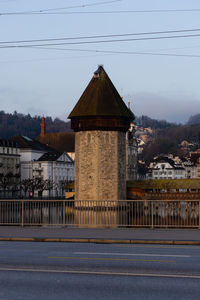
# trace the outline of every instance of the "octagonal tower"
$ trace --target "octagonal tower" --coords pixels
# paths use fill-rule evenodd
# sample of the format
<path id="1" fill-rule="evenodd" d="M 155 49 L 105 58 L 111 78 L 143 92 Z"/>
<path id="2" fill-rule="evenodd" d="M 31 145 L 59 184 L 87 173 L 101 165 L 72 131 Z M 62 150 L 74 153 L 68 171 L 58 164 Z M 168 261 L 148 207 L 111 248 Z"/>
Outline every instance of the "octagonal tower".
<path id="1" fill-rule="evenodd" d="M 134 118 L 132 112 L 128 109 L 102 66 L 99 66 L 93 77 L 69 116 L 71 120 L 71 127 L 76 132 L 75 137 L 75 200 L 115 200 L 126 199 L 126 131 L 130 128 L 130 123 Z"/>

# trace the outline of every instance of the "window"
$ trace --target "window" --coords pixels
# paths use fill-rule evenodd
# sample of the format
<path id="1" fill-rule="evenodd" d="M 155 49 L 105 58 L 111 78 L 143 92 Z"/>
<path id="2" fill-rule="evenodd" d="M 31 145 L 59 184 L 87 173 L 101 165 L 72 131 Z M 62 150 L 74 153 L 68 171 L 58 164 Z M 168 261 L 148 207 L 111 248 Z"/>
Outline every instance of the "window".
<path id="1" fill-rule="evenodd" d="M 88 133 L 87 138 L 88 143 L 90 143 L 91 139 L 91 137 L 90 133 Z"/>

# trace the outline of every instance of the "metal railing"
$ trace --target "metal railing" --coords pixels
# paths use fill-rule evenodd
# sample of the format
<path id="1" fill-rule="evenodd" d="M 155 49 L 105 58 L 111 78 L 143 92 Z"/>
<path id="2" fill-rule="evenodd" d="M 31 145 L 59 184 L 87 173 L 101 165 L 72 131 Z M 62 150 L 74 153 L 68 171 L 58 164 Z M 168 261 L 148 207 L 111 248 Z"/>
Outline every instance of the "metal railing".
<path id="1" fill-rule="evenodd" d="M 0 200 L 0 225 L 40 226 L 60 226 L 104 228 L 125 227 L 174 228 L 200 228 L 200 200 L 126 200 L 113 201 L 109 200 L 104 201 L 68 200 L 39 200 L 33 199 L 29 200 L 10 200 Z"/>

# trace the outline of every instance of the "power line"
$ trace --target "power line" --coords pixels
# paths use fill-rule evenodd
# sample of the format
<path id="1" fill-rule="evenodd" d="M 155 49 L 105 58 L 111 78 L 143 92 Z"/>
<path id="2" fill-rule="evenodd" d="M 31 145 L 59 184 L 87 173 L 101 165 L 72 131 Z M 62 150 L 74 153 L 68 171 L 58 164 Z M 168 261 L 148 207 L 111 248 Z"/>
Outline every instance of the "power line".
<path id="1" fill-rule="evenodd" d="M 4 41 L 0 41 L 0 44 L 13 44 L 17 43 L 18 44 L 25 43 L 44 42 L 58 41 L 71 40 L 79 40 L 104 38 L 126 37 L 133 36 L 142 36 L 149 35 L 168 34 L 184 33 L 189 32 L 196 32 L 200 31 L 200 28 L 197 28 L 193 29 L 186 29 L 178 30 L 158 31 L 147 32 L 133 33 L 114 34 L 106 35 L 94 35 L 90 36 L 70 37 L 56 38 L 36 39 L 24 40 Z M 173 37 L 180 37 L 176 35 L 174 36 L 167 36 L 168 38 Z M 161 38 L 163 37 L 159 37 L 157 38 Z"/>
<path id="2" fill-rule="evenodd" d="M 193 9 L 178 9 L 156 10 L 132 10 L 124 11 L 126 10 L 121 10 L 113 11 L 115 10 L 109 11 L 80 11 L 62 12 L 47 12 L 35 13 L 33 14 L 50 15 L 61 15 L 70 14 L 68 15 L 75 14 L 133 14 L 152 13 L 164 13 L 189 12 L 200 12 L 200 8 L 197 8 Z"/>
<path id="3" fill-rule="evenodd" d="M 64 7 L 52 8 L 42 9 L 38 10 L 24 11 L 10 12 L 0 13 L 0 16 L 19 15 L 26 15 L 43 14 L 51 14 L 51 12 L 60 10 L 64 10 L 78 8 L 83 8 L 93 6 L 109 4 L 122 1 L 124 0 L 111 0 L 109 1 L 105 1 L 101 2 L 91 3 L 80 5 Z M 55 13 L 60 13 L 58 12 L 57 12 Z"/>
<path id="4" fill-rule="evenodd" d="M 36 47 L 37 50 L 42 49 L 63 51 L 78 52 L 83 52 L 100 54 L 111 55 L 113 54 L 130 55 L 157 56 L 177 57 L 190 58 L 200 58 L 200 55 L 190 54 L 176 54 L 166 53 L 142 51 L 124 51 L 104 50 L 99 50 L 83 49 L 63 48 L 43 47 Z M 25 62 L 32 61 L 30 62 L 34 61 L 53 60 L 51 59 L 34 59 L 30 60 L 26 60 Z M 33 46 L 29 48 L 34 48 Z M 77 57 L 78 56 L 74 57 L 77 58 Z M 0 63 L 4 63 L 2 62 L 0 62 Z"/>
<path id="5" fill-rule="evenodd" d="M 36 49 L 38 49 L 57 50 L 77 52 L 87 52 L 96 53 L 113 54 L 117 54 L 142 55 L 161 56 L 181 57 L 196 58 L 200 58 L 200 55 L 186 54 L 178 54 L 164 53 L 141 51 L 123 51 L 105 50 L 98 50 L 84 49 L 62 48 L 40 47 Z"/>
<path id="6" fill-rule="evenodd" d="M 186 9 L 167 9 L 147 10 L 125 10 L 97 11 L 80 11 L 60 12 L 56 10 L 66 10 L 66 9 L 82 7 L 83 8 L 87 6 L 98 5 L 96 4 L 90 4 L 88 5 L 77 6 L 69 7 L 56 8 L 48 9 L 43 9 L 34 11 L 10 12 L 4 13 L 0 13 L 0 16 L 22 15 L 51 15 L 80 14 L 128 14 L 157 13 L 172 13 L 181 12 L 179 13 L 186 12 L 200 12 L 200 8 Z M 120 0 L 116 0 L 114 1 L 110 1 L 99 4 L 104 4 L 113 2 L 122 1 Z"/>
<path id="7" fill-rule="evenodd" d="M 200 37 L 200 34 L 192 34 L 190 35 L 179 35 L 169 36 L 149 37 L 132 38 L 120 39 L 115 39 L 105 40 L 85 41 L 68 42 L 52 43 L 35 44 L 31 45 L 6 45 L 0 46 L 1 50 L 3 48 L 28 48 L 34 46 L 34 47 L 47 46 L 54 46 L 71 45 L 75 45 L 92 44 L 111 43 L 122 42 L 141 41 L 153 40 L 170 39 L 189 38 Z"/>

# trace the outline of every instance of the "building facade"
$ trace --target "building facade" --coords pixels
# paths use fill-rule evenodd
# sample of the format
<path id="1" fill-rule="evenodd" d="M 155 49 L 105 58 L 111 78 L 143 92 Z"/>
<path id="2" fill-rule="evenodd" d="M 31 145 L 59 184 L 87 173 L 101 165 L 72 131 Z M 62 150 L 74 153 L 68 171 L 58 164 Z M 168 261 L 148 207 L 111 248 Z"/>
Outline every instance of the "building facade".
<path id="1" fill-rule="evenodd" d="M 8 140 L 4 139 L 0 139 L 0 197 L 6 198 L 11 197 L 17 197 L 19 193 L 20 171 L 20 153 L 18 145 L 15 141 Z"/>
<path id="2" fill-rule="evenodd" d="M 63 197 L 66 191 L 66 187 L 69 182 L 74 180 L 74 162 L 67 153 L 62 153 L 55 150 L 37 141 L 24 136 L 16 137 L 19 145 L 20 160 L 21 178 L 21 190 L 22 196 L 39 197 L 43 196 L 46 197 L 50 196 L 53 197 Z"/>
<path id="3" fill-rule="evenodd" d="M 185 169 L 180 162 L 178 163 L 177 161 L 177 164 L 174 160 L 167 157 L 157 157 L 150 165 L 152 179 L 182 179 L 186 177 L 186 173 Z"/>

